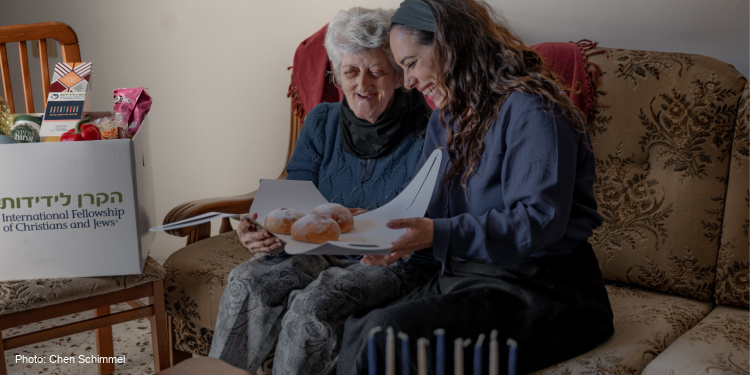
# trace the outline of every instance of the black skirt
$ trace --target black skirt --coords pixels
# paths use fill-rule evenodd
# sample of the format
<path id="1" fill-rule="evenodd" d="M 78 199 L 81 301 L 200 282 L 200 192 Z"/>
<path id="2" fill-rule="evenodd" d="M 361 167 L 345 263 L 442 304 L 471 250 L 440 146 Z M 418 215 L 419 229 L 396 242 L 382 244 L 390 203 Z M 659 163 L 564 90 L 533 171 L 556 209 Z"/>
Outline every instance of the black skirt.
<path id="1" fill-rule="evenodd" d="M 385 374 L 386 327 L 408 335 L 410 344 L 409 365 L 412 374 L 417 374 L 417 339 L 423 337 L 429 340 L 427 352 L 427 369 L 429 374 L 436 374 L 436 329 L 444 328 L 444 351 L 445 374 L 454 373 L 454 339 L 472 339 L 472 344 L 464 350 L 464 374 L 472 374 L 474 345 L 481 334 L 485 335 L 482 351 L 482 373 L 488 373 L 490 333 L 496 329 L 499 346 L 500 374 L 505 374 L 509 357 L 506 342 L 509 337 L 517 342 L 516 366 L 519 374 L 534 371 L 571 358 L 590 350 L 613 334 L 613 314 L 595 254 L 587 242 L 573 249 L 572 254 L 539 258 L 531 257 L 513 265 L 499 266 L 467 262 L 451 261 L 443 274 L 435 277 L 428 283 L 389 305 L 361 315 L 350 316 L 347 320 L 336 372 L 341 375 L 368 374 L 367 339 L 371 328 L 381 327 L 383 331 L 376 336 L 378 374 Z M 402 359 L 400 341 L 396 338 L 396 373 L 401 373 Z"/>

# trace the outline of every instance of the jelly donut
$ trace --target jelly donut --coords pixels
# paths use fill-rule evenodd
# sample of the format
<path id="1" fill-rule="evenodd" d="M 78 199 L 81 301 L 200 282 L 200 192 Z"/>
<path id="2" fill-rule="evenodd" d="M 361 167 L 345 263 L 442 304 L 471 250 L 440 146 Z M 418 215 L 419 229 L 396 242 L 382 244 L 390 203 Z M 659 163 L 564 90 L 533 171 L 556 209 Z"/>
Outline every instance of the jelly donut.
<path id="1" fill-rule="evenodd" d="M 292 238 L 298 241 L 321 244 L 330 241 L 334 241 L 338 240 L 340 233 L 340 228 L 336 221 L 330 217 L 314 214 L 308 214 L 299 219 L 292 224 L 291 231 Z"/>
<path id="2" fill-rule="evenodd" d="M 336 203 L 325 203 L 327 204 L 322 204 L 314 208 L 311 213 L 325 216 L 329 216 L 336 221 L 339 225 L 341 233 L 348 233 L 353 227 L 353 217 L 348 208 Z"/>
<path id="3" fill-rule="evenodd" d="M 266 216 L 264 223 L 264 228 L 273 233 L 290 235 L 292 224 L 306 214 L 298 210 L 285 208 L 280 208 L 272 211 Z"/>

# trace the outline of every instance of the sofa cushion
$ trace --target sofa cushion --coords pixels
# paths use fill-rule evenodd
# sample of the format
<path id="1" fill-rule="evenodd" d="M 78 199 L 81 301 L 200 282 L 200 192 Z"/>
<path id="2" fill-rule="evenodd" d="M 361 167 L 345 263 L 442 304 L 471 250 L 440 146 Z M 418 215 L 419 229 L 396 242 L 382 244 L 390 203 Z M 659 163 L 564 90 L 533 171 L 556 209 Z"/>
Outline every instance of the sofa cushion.
<path id="1" fill-rule="evenodd" d="M 604 48 L 605 53 L 589 55 L 589 62 L 601 68 L 593 119 L 588 126 L 596 158 L 595 193 L 604 222 L 590 239 L 599 259 L 605 279 L 638 285 L 666 292 L 708 301 L 713 299 L 717 257 L 721 239 L 722 222 L 738 103 L 746 80 L 734 67 L 715 59 L 699 55 Z"/>
<path id="2" fill-rule="evenodd" d="M 542 375 L 592 374 L 639 374 L 647 365 L 681 335 L 699 323 L 712 310 L 712 303 L 663 293 L 626 285 L 607 283 L 607 288 L 614 314 L 614 335 L 592 350 L 582 355 L 540 371 L 535 374 Z"/>
<path id="3" fill-rule="evenodd" d="M 201 355 L 208 355 L 218 312 L 221 297 L 231 270 L 238 265 L 252 258 L 253 254 L 243 247 L 234 230 L 202 240 L 181 249 L 170 255 L 164 263 L 165 273 L 165 306 L 167 313 L 172 319 L 175 348 L 181 350 Z"/>
<path id="4" fill-rule="evenodd" d="M 677 374 L 681 375 L 694 374 L 746 374 L 750 364 L 750 352 L 748 341 L 750 334 L 750 317 L 748 309 L 744 308 L 725 306 L 719 306 L 696 326 L 680 337 L 644 369 L 643 375 L 652 375 Z"/>
<path id="5" fill-rule="evenodd" d="M 746 307 L 750 306 L 750 258 L 748 230 L 750 206 L 750 163 L 748 157 L 750 146 L 748 123 L 750 116 L 750 85 L 746 84 L 740 103 L 737 125 L 734 135 L 733 149 L 732 149 L 726 205 L 722 227 L 721 245 L 719 252 L 717 265 L 716 296 L 717 303 Z"/>

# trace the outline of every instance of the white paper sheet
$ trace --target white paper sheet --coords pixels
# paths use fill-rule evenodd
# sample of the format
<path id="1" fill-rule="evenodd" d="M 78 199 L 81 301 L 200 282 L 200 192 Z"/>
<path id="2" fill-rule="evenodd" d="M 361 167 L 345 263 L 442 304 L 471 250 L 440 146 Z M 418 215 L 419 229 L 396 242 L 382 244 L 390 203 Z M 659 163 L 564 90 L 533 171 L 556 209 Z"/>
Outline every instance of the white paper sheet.
<path id="1" fill-rule="evenodd" d="M 332 241 L 322 244 L 307 243 L 294 240 L 288 235 L 274 234 L 286 242 L 285 251 L 290 254 L 354 255 L 373 254 L 386 254 L 390 251 L 391 243 L 404 233 L 405 229 L 394 230 L 386 227 L 385 222 L 390 219 L 399 218 L 420 217 L 424 216 L 437 180 L 442 155 L 439 150 L 435 150 L 405 189 L 393 200 L 376 209 L 354 217 L 354 227 L 350 232 L 342 234 L 338 241 Z M 317 206 L 328 202 L 310 181 L 301 181 L 270 179 L 263 179 L 261 183 L 249 211 L 258 214 L 257 223 L 263 224 L 266 215 L 273 210 L 282 207 L 295 209 L 308 213 Z M 241 215 L 211 212 L 189 219 L 154 228 L 150 230 L 167 230 L 201 223 L 226 217 L 237 218 Z"/>
<path id="2" fill-rule="evenodd" d="M 216 212 L 210 212 L 199 215 L 186 219 L 174 222 L 160 226 L 150 228 L 150 231 L 163 231 L 185 227 L 197 225 L 226 217 L 237 219 L 241 218 L 241 214 L 236 214 Z"/>

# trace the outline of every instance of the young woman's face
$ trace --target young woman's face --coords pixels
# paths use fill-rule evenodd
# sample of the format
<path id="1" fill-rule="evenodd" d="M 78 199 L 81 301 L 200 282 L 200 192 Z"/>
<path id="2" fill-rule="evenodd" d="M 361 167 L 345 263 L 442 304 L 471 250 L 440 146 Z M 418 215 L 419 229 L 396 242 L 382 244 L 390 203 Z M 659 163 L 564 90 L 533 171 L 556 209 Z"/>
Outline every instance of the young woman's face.
<path id="1" fill-rule="evenodd" d="M 350 108 L 357 117 L 371 123 L 376 122 L 386 111 L 392 103 L 396 89 L 402 85 L 402 77 L 393 66 L 384 50 L 378 49 L 356 54 L 343 54 L 340 65 L 341 87 Z"/>
<path id="2" fill-rule="evenodd" d="M 438 89 L 437 68 L 432 45 L 419 45 L 416 40 L 416 35 L 406 28 L 397 26 L 391 30 L 390 39 L 391 48 L 396 61 L 404 69 L 404 86 L 408 89 L 417 88 L 425 97 L 431 101 L 438 107 L 442 107 L 445 98 L 444 96 L 445 88 Z"/>

